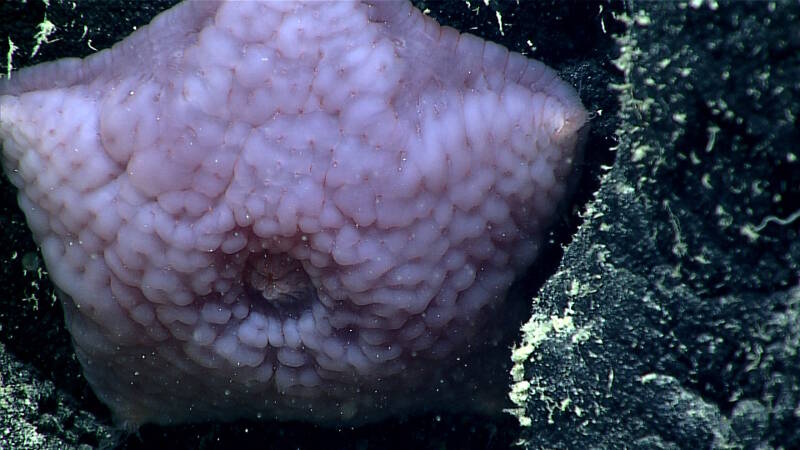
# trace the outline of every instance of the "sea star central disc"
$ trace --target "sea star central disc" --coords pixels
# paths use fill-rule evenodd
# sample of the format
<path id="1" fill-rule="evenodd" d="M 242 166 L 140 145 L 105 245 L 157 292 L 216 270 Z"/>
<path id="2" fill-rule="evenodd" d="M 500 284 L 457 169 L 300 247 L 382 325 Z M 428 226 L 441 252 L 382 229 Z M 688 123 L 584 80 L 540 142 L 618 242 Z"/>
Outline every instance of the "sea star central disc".
<path id="1" fill-rule="evenodd" d="M 112 49 L 81 60 L 64 60 L 21 71 L 0 84 L 0 134 L 7 173 L 19 190 L 19 201 L 43 253 L 51 277 L 60 290 L 76 351 L 92 388 L 119 419 L 132 425 L 246 417 L 361 422 L 420 408 L 458 356 L 466 352 L 518 272 L 533 262 L 545 228 L 564 194 L 579 132 L 587 118 L 575 92 L 542 64 L 493 44 L 439 25 L 406 2 L 189 2 L 174 7 Z M 443 388 L 458 396 L 458 382 Z"/>

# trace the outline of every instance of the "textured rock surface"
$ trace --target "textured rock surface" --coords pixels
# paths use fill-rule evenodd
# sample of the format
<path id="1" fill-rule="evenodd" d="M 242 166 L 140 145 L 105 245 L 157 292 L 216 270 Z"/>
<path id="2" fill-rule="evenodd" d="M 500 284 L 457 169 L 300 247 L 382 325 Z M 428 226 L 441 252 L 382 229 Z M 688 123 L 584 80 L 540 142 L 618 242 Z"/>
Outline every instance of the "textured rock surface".
<path id="1" fill-rule="evenodd" d="M 800 35 L 794 25 L 800 18 L 798 2 L 753 3 L 735 2 L 640 2 L 633 7 L 619 62 L 627 77 L 618 87 L 622 104 L 617 162 L 603 178 L 596 200 L 589 205 L 585 221 L 566 250 L 562 265 L 536 298 L 533 318 L 523 327 L 525 338 L 514 355 L 519 364 L 513 394 L 524 408 L 526 448 L 633 448 L 650 449 L 741 448 L 799 448 L 798 414 L 800 319 L 798 279 L 800 248 L 797 213 L 800 208 L 800 165 L 797 158 L 800 104 Z"/>
<path id="2" fill-rule="evenodd" d="M 41 449 L 77 447 L 81 443 L 85 445 L 84 449 L 96 447 L 111 448 L 119 433 L 105 425 L 98 423 L 92 415 L 86 412 L 75 413 L 75 404 L 73 399 L 56 389 L 52 381 L 39 379 L 36 373 L 17 361 L 7 351 L 4 345 L 0 343 L 0 417 L 2 417 L 2 441 L 0 448 L 7 449 Z"/>
<path id="3" fill-rule="evenodd" d="M 19 199 L 55 283 L 63 293 L 67 321 L 88 381 L 119 418 L 133 424 L 244 416 L 364 421 L 420 407 L 446 370 L 484 324 L 486 314 L 500 304 L 514 276 L 534 259 L 542 234 L 563 195 L 577 136 L 587 117 L 574 91 L 542 65 L 495 45 L 439 27 L 406 3 L 355 4 L 227 3 L 196 2 L 177 7 L 115 48 L 84 61 L 68 60 L 21 72 L 0 88 L 0 126 L 8 175 L 21 188 Z M 447 397 L 459 397 L 459 389 L 446 389 Z"/>

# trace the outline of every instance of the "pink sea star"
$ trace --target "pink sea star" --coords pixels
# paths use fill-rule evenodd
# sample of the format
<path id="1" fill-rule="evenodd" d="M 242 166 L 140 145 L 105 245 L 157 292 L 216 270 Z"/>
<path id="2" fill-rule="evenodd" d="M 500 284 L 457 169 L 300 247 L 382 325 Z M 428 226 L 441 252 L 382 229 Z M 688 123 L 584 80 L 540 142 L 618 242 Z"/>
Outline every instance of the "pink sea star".
<path id="1" fill-rule="evenodd" d="M 81 60 L 63 60 L 24 70 L 0 84 L 0 128 L 6 172 L 19 190 L 19 201 L 63 300 L 68 325 L 87 379 L 117 418 L 132 425 L 261 416 L 319 421 L 366 421 L 418 407 L 430 393 L 432 381 L 451 366 L 502 299 L 515 274 L 534 261 L 543 232 L 564 193 L 585 111 L 574 91 L 545 66 L 499 46 L 436 24 L 406 2 L 188 2 L 171 9 L 112 49 Z"/>

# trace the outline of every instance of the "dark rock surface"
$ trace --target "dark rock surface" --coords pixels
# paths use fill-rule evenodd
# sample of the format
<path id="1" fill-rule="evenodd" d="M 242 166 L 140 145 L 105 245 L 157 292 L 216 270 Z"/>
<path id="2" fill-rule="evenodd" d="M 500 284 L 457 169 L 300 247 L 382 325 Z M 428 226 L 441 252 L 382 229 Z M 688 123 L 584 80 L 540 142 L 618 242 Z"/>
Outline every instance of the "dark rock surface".
<path id="1" fill-rule="evenodd" d="M 600 188 L 583 213 L 584 221 L 565 252 L 561 266 L 535 299 L 533 318 L 523 327 L 526 336 L 515 352 L 515 390 L 526 448 L 800 448 L 800 363 L 797 356 L 800 345 L 800 219 L 800 121 L 800 8 L 797 2 L 634 2 L 627 15 L 628 33 L 622 36 L 619 63 L 626 80 L 617 87 L 621 104 L 616 163 L 602 177 Z"/>

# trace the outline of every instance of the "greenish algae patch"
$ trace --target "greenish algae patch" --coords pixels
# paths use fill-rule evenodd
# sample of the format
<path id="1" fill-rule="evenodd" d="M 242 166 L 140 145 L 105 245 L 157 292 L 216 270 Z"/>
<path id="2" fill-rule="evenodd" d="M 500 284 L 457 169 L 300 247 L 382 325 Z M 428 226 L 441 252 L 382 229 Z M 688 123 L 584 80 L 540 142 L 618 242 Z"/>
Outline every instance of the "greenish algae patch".
<path id="1" fill-rule="evenodd" d="M 511 358 L 513 363 L 511 371 L 512 381 L 509 397 L 516 407 L 505 410 L 517 418 L 522 427 L 530 426 L 532 422 L 530 417 L 525 416 L 525 405 L 532 394 L 538 392 L 539 400 L 544 401 L 552 412 L 555 409 L 565 410 L 570 404 L 570 399 L 563 399 L 559 401 L 550 397 L 525 378 L 525 362 L 529 360 L 543 342 L 554 337 L 571 335 L 574 342 L 583 340 L 588 337 L 588 330 L 577 330 L 573 318 L 573 312 L 570 305 L 564 310 L 562 315 L 547 316 L 542 314 L 534 314 L 521 328 L 523 334 L 521 344 L 513 346 Z M 536 377 L 531 380 L 536 384 Z M 552 420 L 552 416 L 547 420 Z"/>

